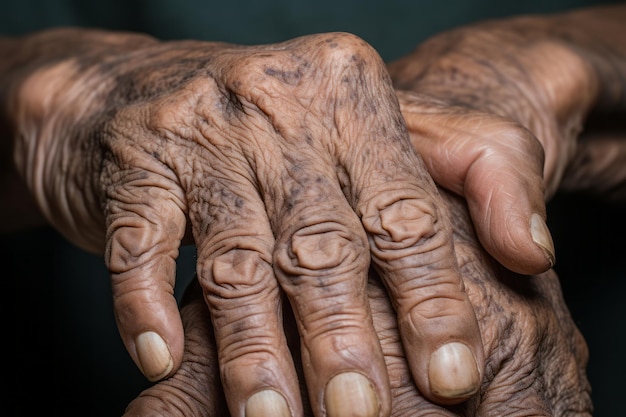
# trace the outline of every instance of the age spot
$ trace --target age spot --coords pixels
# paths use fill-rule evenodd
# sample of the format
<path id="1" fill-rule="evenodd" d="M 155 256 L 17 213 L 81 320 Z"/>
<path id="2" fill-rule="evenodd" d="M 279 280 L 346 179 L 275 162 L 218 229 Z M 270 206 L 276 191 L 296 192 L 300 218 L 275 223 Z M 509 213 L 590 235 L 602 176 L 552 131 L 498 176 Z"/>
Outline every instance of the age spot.
<path id="1" fill-rule="evenodd" d="M 299 68 L 297 71 L 285 71 L 279 70 L 272 68 L 266 68 L 264 72 L 267 75 L 278 79 L 284 83 L 293 86 L 297 85 L 300 81 L 302 77 L 302 72 Z"/>

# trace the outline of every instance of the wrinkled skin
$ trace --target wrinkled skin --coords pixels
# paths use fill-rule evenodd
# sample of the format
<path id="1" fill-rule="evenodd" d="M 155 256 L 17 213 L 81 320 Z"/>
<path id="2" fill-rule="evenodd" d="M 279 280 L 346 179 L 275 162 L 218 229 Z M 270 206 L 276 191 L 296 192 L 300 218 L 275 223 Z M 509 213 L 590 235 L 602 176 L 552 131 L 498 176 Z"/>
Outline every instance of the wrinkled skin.
<path id="1" fill-rule="evenodd" d="M 193 240 L 199 248 L 198 273 L 214 325 L 225 394 L 233 415 L 243 414 L 247 397 L 265 388 L 281 393 L 295 415 L 301 408 L 294 367 L 282 331 L 280 289 L 288 295 L 301 333 L 308 391 L 318 416 L 329 410 L 328 398 L 346 398 L 332 381 L 341 371 L 370 378 L 362 382 L 362 397 L 353 398 L 359 415 L 388 414 L 390 406 L 387 377 L 365 298 L 368 246 L 397 314 L 409 368 L 422 394 L 436 402 L 457 402 L 473 394 L 483 370 L 482 338 L 452 255 L 450 218 L 420 160 L 411 147 L 404 125 L 406 120 L 412 144 L 425 158 L 435 181 L 466 198 L 482 244 L 498 261 L 521 274 L 546 270 L 555 259 L 545 222 L 544 200 L 553 193 L 577 150 L 578 127 L 593 104 L 611 107 L 623 86 L 604 82 L 620 64 L 607 65 L 559 42 L 542 42 L 554 22 L 520 19 L 517 25 L 490 26 L 442 36 L 389 67 L 401 104 L 402 118 L 386 72 L 376 53 L 360 39 L 346 34 L 316 35 L 278 45 L 247 47 L 195 42 L 162 43 L 137 35 L 61 31 L 46 35 L 58 49 L 45 47 L 36 36 L 26 54 L 50 53 L 53 59 L 44 66 L 26 66 L 9 110 L 18 139 L 13 148 L 18 169 L 48 220 L 79 246 L 98 252 L 106 248 L 105 259 L 112 275 L 118 325 L 129 352 L 147 376 L 154 380 L 173 374 L 183 355 L 182 327 L 172 295 L 174 263 L 179 242 Z M 453 387 L 429 360 L 446 342 L 466 342 L 472 352 L 450 367 L 465 366 L 463 386 Z M 623 172 L 617 156 L 597 172 Z M 583 156 L 588 172 L 608 162 Z M 67 57 L 62 46 L 66 39 L 76 50 Z"/>
<path id="2" fill-rule="evenodd" d="M 16 165 L 47 218 L 73 242 L 94 252 L 102 251 L 111 274 L 117 324 L 128 351 L 148 379 L 157 380 L 173 374 L 183 355 L 183 330 L 173 294 L 175 263 L 180 243 L 193 240 L 198 250 L 197 270 L 216 334 L 222 380 L 232 415 L 244 415 L 249 396 L 264 389 L 280 393 L 284 412 L 300 415 L 301 404 L 295 369 L 282 330 L 282 291 L 288 296 L 302 337 L 302 353 L 309 397 L 317 415 L 389 415 L 390 407 L 389 382 L 365 293 L 370 257 L 393 299 L 415 382 L 432 401 L 456 404 L 477 392 L 484 366 L 482 344 L 475 314 L 465 292 L 453 254 L 450 218 L 435 186 L 410 141 L 388 73 L 377 52 L 356 36 L 340 33 L 313 35 L 274 45 L 247 47 L 191 41 L 164 43 L 142 36 L 63 29 L 30 39 L 32 54 L 49 44 L 80 38 L 78 58 L 61 56 L 27 74 L 15 89 L 10 119 L 14 121 Z M 448 345 L 462 350 L 455 355 L 437 353 Z M 357 396 L 345 393 L 356 383 L 362 387 Z M 354 402 L 344 411 L 346 396 Z"/>
<path id="3" fill-rule="evenodd" d="M 592 408 L 588 383 L 585 374 L 588 353 L 585 342 L 576 327 L 563 300 L 557 276 L 553 271 L 524 279 L 501 267 L 481 249 L 473 232 L 466 207 L 459 199 L 448 199 L 455 222 L 455 247 L 466 288 L 478 317 L 486 355 L 486 371 L 479 394 L 462 405 L 444 408 L 424 399 L 417 390 L 411 379 L 392 306 L 379 278 L 372 271 L 368 287 L 368 296 L 374 319 L 374 324 L 383 350 L 392 388 L 392 416 L 591 416 Z M 200 292 L 192 287 L 183 301 L 182 313 L 186 337 L 186 348 L 182 368 L 172 377 L 144 391 L 128 407 L 125 416 L 228 416 L 216 371 L 217 364 L 213 332 Z M 297 335 L 293 334 L 291 340 L 293 348 L 297 350 Z M 287 329 L 295 331 L 292 321 L 286 320 Z"/>
<path id="4" fill-rule="evenodd" d="M 583 141 L 577 140 L 583 123 L 593 105 L 623 113 L 623 105 L 613 100 L 625 86 L 612 82 L 626 55 L 618 49 L 598 48 L 615 62 L 605 67 L 601 57 L 587 56 L 561 42 L 544 42 L 540 37 L 558 26 L 541 20 L 523 19 L 498 25 L 466 29 L 436 37 L 389 67 L 414 146 L 425 156 L 428 169 L 438 183 L 467 198 L 472 219 L 482 244 L 509 268 L 525 272 L 543 255 L 550 258 L 550 241 L 535 260 L 511 258 L 508 251 L 528 252 L 524 245 L 528 218 L 533 212 L 545 217 L 545 201 L 559 189 L 591 191 L 609 198 L 624 198 L 625 175 L 623 130 L 599 135 L 594 126 L 588 127 Z M 480 393 L 464 404 L 444 410 L 422 398 L 411 381 L 390 305 L 377 278 L 371 278 L 368 290 L 376 327 L 386 359 L 392 388 L 392 415 L 591 415 L 591 405 L 585 376 L 586 348 L 562 300 L 557 278 L 552 271 L 525 280 L 500 267 L 482 253 L 476 236 L 471 234 L 466 209 L 457 203 L 451 210 L 458 235 L 455 245 L 468 293 L 478 315 L 485 348 L 487 370 Z M 218 382 L 207 377 L 215 366 L 206 361 L 211 354 L 191 344 L 188 354 L 206 366 L 197 368 L 200 383 L 179 375 L 143 393 L 129 408 L 129 415 L 141 415 L 143 410 L 188 410 L 193 415 L 222 415 Z M 614 18 L 602 29 L 620 39 L 619 17 Z M 211 393 L 215 397 L 194 395 L 200 402 L 181 401 L 191 390 Z M 486 230 L 511 230 L 511 234 L 497 242 Z M 608 13 L 618 17 L 622 11 L 608 9 Z M 587 39 L 580 43 L 590 45 L 599 39 Z M 572 18 L 580 24 L 580 15 Z M 590 18 L 591 26 L 599 24 Z"/>
<path id="5" fill-rule="evenodd" d="M 586 9 L 553 16 L 528 16 L 485 22 L 448 31 L 430 39 L 406 56 L 389 64 L 388 68 L 394 81 L 414 147 L 424 156 L 427 168 L 437 183 L 467 199 L 472 218 L 483 246 L 506 267 L 521 273 L 534 273 L 528 235 L 528 220 L 535 214 L 537 219 L 545 219 L 545 203 L 558 189 L 589 192 L 616 200 L 623 199 L 626 167 L 623 163 L 626 146 L 624 125 L 626 80 L 626 33 L 623 22 L 626 17 L 626 7 L 619 5 Z M 538 243 L 546 249 L 546 255 L 553 263 L 555 252 L 550 239 L 537 239 Z M 590 114 L 603 122 L 588 124 Z M 583 129 L 587 140 L 578 140 Z M 515 253 L 525 253 L 525 257 L 514 257 Z"/>

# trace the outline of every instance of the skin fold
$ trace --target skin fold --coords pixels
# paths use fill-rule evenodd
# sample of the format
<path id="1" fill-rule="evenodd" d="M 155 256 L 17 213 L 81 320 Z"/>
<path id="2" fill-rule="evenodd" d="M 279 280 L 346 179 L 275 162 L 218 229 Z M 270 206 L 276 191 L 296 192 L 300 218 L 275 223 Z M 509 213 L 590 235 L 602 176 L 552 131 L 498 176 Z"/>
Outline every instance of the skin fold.
<path id="1" fill-rule="evenodd" d="M 473 230 L 466 205 L 457 197 L 448 197 L 446 202 L 454 219 L 454 243 L 465 286 L 477 314 L 486 353 L 486 372 L 478 395 L 461 405 L 446 407 L 437 406 L 420 394 L 412 380 L 402 345 L 392 304 L 380 279 L 374 271 L 370 273 L 367 292 L 376 331 L 380 341 L 390 379 L 393 416 L 592 416 L 590 389 L 585 372 L 588 354 L 585 342 L 574 324 L 561 294 L 558 277 L 552 270 L 540 275 L 523 278 L 500 266 L 481 247 Z M 217 363 L 213 330 L 198 287 L 192 284 L 183 300 L 182 314 L 186 337 L 185 352 L 180 370 L 172 377 L 153 386 L 140 394 L 128 407 L 125 416 L 227 416 L 223 393 L 216 375 Z M 285 311 L 285 325 L 294 356 L 298 355 L 298 337 L 290 311 Z M 312 415 L 305 400 L 305 415 Z"/>
<path id="2" fill-rule="evenodd" d="M 116 322 L 130 355 L 148 378 L 154 381 L 172 375 L 181 362 L 184 344 L 182 326 L 173 294 L 175 263 L 180 243 L 192 241 L 198 250 L 197 272 L 216 331 L 222 381 L 232 415 L 246 415 L 251 394 L 266 390 L 278 393 L 274 406 L 298 416 L 302 407 L 296 372 L 282 329 L 282 303 L 289 302 L 297 319 L 310 401 L 319 414 L 346 415 L 339 407 L 349 398 L 357 415 L 390 415 L 390 390 L 383 357 L 372 322 L 365 291 L 370 262 L 379 270 L 393 298 L 410 351 L 414 378 L 431 399 L 445 403 L 462 401 L 477 392 L 483 370 L 482 344 L 475 315 L 463 286 L 453 252 L 450 218 L 433 182 L 411 145 L 388 73 L 378 54 L 362 39 L 343 33 L 313 35 L 274 45 L 250 47 L 191 41 L 164 43 L 139 35 L 61 29 L 31 36 L 9 79 L 7 111 L 17 172 L 23 178 L 45 217 L 76 245 L 103 255 L 111 275 Z M 25 64 L 46 53 L 45 64 Z M 458 369 L 458 377 L 448 378 L 445 369 Z"/>
<path id="3" fill-rule="evenodd" d="M 535 273 L 533 263 L 541 259 L 528 244 L 533 241 L 546 249 L 546 256 L 554 263 L 554 248 L 550 239 L 529 238 L 528 222 L 545 218 L 545 204 L 558 190 L 581 191 L 608 198 L 610 189 L 617 188 L 617 200 L 624 180 L 623 150 L 625 101 L 626 46 L 625 7 L 619 6 L 586 9 L 550 16 L 526 16 L 485 22 L 452 30 L 427 40 L 411 53 L 387 66 L 396 87 L 414 146 L 424 158 L 429 171 L 437 183 L 466 198 L 481 242 L 488 251 L 505 266 L 519 273 Z M 507 230 L 506 234 L 495 234 L 493 230 Z M 526 257 L 514 257 L 514 253 L 525 253 Z"/>
<path id="4" fill-rule="evenodd" d="M 149 380 L 189 378 L 189 345 L 173 294 L 175 265 L 180 243 L 194 243 L 198 249 L 198 279 L 211 321 L 216 351 L 198 351 L 198 361 L 217 359 L 223 393 L 190 405 L 226 403 L 231 415 L 299 415 L 310 406 L 315 415 L 381 415 L 468 401 L 450 412 L 472 415 L 503 404 L 543 415 L 589 412 L 587 386 L 578 366 L 586 360 L 582 341 L 574 328 L 558 330 L 551 317 L 568 320 L 553 273 L 527 279 L 513 274 L 542 274 L 555 262 L 554 249 L 545 221 L 545 202 L 561 186 L 623 196 L 623 135 L 618 127 L 602 137 L 592 128 L 583 143 L 577 138 L 588 117 L 625 113 L 623 5 L 544 17 L 525 17 L 464 27 L 433 38 L 405 57 L 386 66 L 375 51 L 360 38 L 344 33 L 311 35 L 272 45 L 246 46 L 190 41 L 160 42 L 144 35 L 65 28 L 41 32 L 19 39 L 0 39 L 0 48 L 8 59 L 0 63 L 0 106 L 3 156 L 2 195 L 16 200 L 3 217 L 13 227 L 11 214 L 33 212 L 26 225 L 41 215 L 80 248 L 102 254 L 111 274 L 116 320 L 128 352 Z M 445 202 L 435 183 L 464 198 L 476 235 L 474 239 L 463 207 Z M 495 279 L 473 282 L 467 267 L 476 263 Z M 401 387 L 420 390 L 409 407 L 397 401 Z M 507 272 L 483 255 L 465 256 L 465 245 L 479 252 L 479 243 Z M 529 319 L 500 322 L 499 310 Z M 568 370 L 566 378 L 556 379 L 552 364 Z M 568 392 L 581 400 L 561 410 Z M 389 358 L 395 357 L 406 366 L 395 374 Z M 512 342 L 509 358 L 499 347 Z M 285 324 L 285 311 L 293 311 L 293 321 Z M 300 343 L 290 342 L 295 325 Z M 394 335 L 390 346 L 381 328 Z M 575 175 L 593 175 L 579 183 Z"/>

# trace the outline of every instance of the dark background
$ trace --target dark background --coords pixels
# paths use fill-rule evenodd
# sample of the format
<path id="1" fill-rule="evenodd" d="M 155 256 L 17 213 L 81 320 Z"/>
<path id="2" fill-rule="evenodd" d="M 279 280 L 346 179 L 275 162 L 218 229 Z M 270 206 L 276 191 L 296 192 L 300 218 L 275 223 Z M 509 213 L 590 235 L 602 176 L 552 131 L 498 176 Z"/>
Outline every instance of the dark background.
<path id="1" fill-rule="evenodd" d="M 40 412 L 48 415 L 79 416 L 120 416 L 126 404 L 149 384 L 138 371 L 123 347 L 113 320 L 108 276 L 101 258 L 78 250 L 50 228 L 39 228 L 16 234 L 0 235 L 1 281 L 4 285 L 2 346 L 8 367 L 3 367 L 2 415 L 19 416 Z M 275 42 L 303 34 L 338 30 L 356 33 L 376 47 L 386 61 L 397 58 L 434 33 L 477 20 L 523 13 L 548 13 L 598 3 L 591 1 L 444 1 L 424 0 L 414 1 L 302 0 L 246 1 L 157 0 L 153 1 L 0 0 L 0 34 L 17 35 L 54 26 L 74 25 L 146 32 L 163 39 L 190 38 L 252 44 Z M 591 353 L 589 371 L 597 417 L 621 415 L 626 371 L 626 302 L 626 275 L 624 241 L 626 234 L 626 207 L 606 204 L 576 195 L 560 195 L 550 203 L 548 215 L 557 250 L 557 265 L 566 297 L 574 318 L 588 341 Z M 177 295 L 194 274 L 194 247 L 185 247 L 179 260 Z"/>

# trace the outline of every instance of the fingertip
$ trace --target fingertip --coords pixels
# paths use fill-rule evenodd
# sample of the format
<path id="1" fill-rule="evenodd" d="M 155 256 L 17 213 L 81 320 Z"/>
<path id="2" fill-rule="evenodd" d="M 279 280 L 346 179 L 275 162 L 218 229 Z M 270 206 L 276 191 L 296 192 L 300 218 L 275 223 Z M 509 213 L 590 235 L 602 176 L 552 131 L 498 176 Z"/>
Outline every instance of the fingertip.
<path id="1" fill-rule="evenodd" d="M 481 243 L 488 253 L 492 256 L 506 268 L 518 274 L 531 275 L 542 273 L 553 267 L 555 263 L 555 249 L 551 234 L 544 218 L 545 206 L 543 202 L 533 203 L 531 197 L 514 200 L 507 199 L 512 194 L 508 193 L 504 196 L 492 196 L 488 203 L 480 201 L 470 201 L 469 205 L 471 216 Z"/>
<path id="2" fill-rule="evenodd" d="M 165 377 L 171 373 L 174 366 L 174 362 L 168 346 L 160 335 L 153 331 L 148 331 L 138 335 L 135 341 L 138 365 L 143 374 L 151 381 L 155 382 Z"/>
<path id="3" fill-rule="evenodd" d="M 444 404 L 455 404 L 466 400 L 478 392 L 481 382 L 481 373 L 475 356 L 471 350 L 466 344 L 458 342 L 451 342 L 441 346 L 431 354 L 428 370 L 428 376 L 430 389 L 432 394 L 437 400 L 437 402 Z"/>
<path id="4" fill-rule="evenodd" d="M 553 267 L 555 263 L 555 250 L 553 241 L 547 225 L 542 216 L 536 213 L 531 215 L 530 222 L 530 232 L 533 240 L 538 247 L 543 251 L 545 256 L 551 267 Z"/>
<path id="5" fill-rule="evenodd" d="M 326 412 L 328 417 L 354 416 L 355 417 L 374 417 L 379 416 L 380 410 L 380 403 L 372 382 L 365 376 L 357 372 L 344 372 L 333 377 L 327 384 L 325 391 L 325 404 Z"/>
<path id="6" fill-rule="evenodd" d="M 284 397 L 276 391 L 268 389 L 255 393 L 247 400 L 245 408 L 245 417 L 262 417 L 266 416 L 283 417 L 290 417 L 291 415 L 286 401 Z"/>

